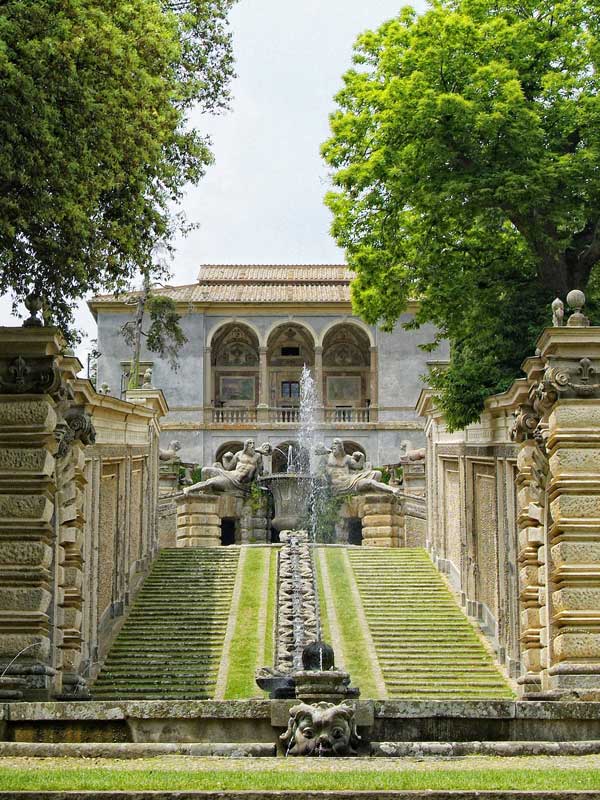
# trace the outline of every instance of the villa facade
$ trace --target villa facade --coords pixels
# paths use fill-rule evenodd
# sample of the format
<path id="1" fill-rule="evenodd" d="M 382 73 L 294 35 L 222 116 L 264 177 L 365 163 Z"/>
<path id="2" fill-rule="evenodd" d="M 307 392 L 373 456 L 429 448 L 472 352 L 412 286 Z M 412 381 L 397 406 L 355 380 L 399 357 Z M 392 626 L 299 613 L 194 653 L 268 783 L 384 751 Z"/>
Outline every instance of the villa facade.
<path id="1" fill-rule="evenodd" d="M 163 390 L 170 410 L 162 425 L 163 445 L 175 439 L 180 442 L 182 460 L 207 464 L 220 459 L 224 452 L 239 449 L 245 438 L 271 442 L 277 449 L 273 465 L 275 471 L 284 467 L 283 454 L 298 441 L 300 376 L 305 364 L 314 376 L 317 399 L 316 415 L 319 435 L 325 443 L 338 436 L 351 448 L 364 451 L 374 465 L 397 463 L 403 441 L 417 448 L 424 444 L 423 425 L 414 408 L 430 365 L 447 359 L 447 348 L 443 344 L 431 355 L 418 346 L 432 341 L 436 331 L 429 326 L 407 332 L 403 327 L 415 311 L 411 306 L 390 334 L 368 325 L 352 314 L 350 291 L 351 272 L 344 265 L 214 265 L 201 267 L 197 283 L 158 290 L 176 301 L 187 343 L 180 349 L 178 370 L 174 370 L 156 354 L 143 350 L 140 375 L 152 368 L 152 385 Z M 123 397 L 128 379 L 130 352 L 122 337 L 122 325 L 132 317 L 132 307 L 123 297 L 101 296 L 89 303 L 98 323 L 98 386 L 109 385 L 112 396 Z"/>

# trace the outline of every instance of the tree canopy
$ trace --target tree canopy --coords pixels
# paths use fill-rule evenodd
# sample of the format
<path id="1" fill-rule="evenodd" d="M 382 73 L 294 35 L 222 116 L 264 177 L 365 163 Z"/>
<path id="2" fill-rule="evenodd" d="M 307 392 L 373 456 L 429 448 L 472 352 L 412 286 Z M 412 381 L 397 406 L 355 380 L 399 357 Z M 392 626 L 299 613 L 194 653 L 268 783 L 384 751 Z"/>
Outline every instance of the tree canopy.
<path id="1" fill-rule="evenodd" d="M 233 63 L 226 15 L 235 0 L 5 0 L 0 8 L 0 292 L 12 291 L 18 300 L 34 288 L 44 296 L 56 324 L 69 323 L 71 302 L 89 291 L 123 289 L 135 274 L 152 268 L 152 254 L 158 242 L 168 244 L 182 221 L 175 210 L 186 182 L 197 182 L 212 159 L 207 138 L 186 124 L 191 105 L 212 113 L 226 106 Z"/>
<path id="2" fill-rule="evenodd" d="M 585 289 L 600 260 L 600 4 L 594 0 L 435 0 L 424 15 L 405 7 L 398 17 L 359 37 L 354 52 L 355 67 L 346 73 L 331 122 L 332 136 L 323 146 L 324 157 L 333 170 L 334 189 L 325 198 L 334 216 L 332 230 L 357 275 L 352 288 L 355 310 L 370 322 L 390 328 L 405 309 L 410 296 L 421 300 L 414 324 L 431 321 L 452 344 L 451 364 L 445 370 L 434 370 L 431 378 L 452 429 L 478 419 L 486 396 L 509 387 L 543 326 L 550 323 L 549 302 L 573 288 Z"/>

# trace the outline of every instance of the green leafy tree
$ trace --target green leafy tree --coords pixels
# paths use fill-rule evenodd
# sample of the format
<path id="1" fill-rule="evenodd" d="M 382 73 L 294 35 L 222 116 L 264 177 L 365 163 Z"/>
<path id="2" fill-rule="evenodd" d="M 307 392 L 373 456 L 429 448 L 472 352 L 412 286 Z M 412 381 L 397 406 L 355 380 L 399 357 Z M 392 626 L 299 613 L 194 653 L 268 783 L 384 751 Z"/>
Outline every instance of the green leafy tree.
<path id="1" fill-rule="evenodd" d="M 152 290 L 149 270 L 144 273 L 143 287 L 141 291 L 131 296 L 130 302 L 135 305 L 135 316 L 123 325 L 122 332 L 126 343 L 133 348 L 129 372 L 128 389 L 138 389 L 140 382 L 140 360 L 142 341 L 144 337 L 147 350 L 158 354 L 167 360 L 173 370 L 177 370 L 179 349 L 188 340 L 180 326 L 180 316 L 177 312 L 175 302 L 172 298 L 161 295 Z M 145 315 L 149 318 L 150 325 L 147 331 L 143 330 Z"/>
<path id="2" fill-rule="evenodd" d="M 334 216 L 332 230 L 357 275 L 352 287 L 355 310 L 370 322 L 391 329 L 412 296 L 421 302 L 413 326 L 432 321 L 451 343 L 450 367 L 433 371 L 431 379 L 451 427 L 459 428 L 477 419 L 488 394 L 508 388 L 542 327 L 550 322 L 549 303 L 573 288 L 586 289 L 600 260 L 600 4 L 586 0 L 436 0 L 421 17 L 408 7 L 377 30 L 360 35 L 355 48 L 355 67 L 346 73 L 331 122 L 332 136 L 323 146 L 324 157 L 333 170 L 334 189 L 325 199 Z"/>
<path id="3" fill-rule="evenodd" d="M 226 16 L 234 0 L 4 0 L 0 10 L 0 293 L 11 291 L 18 302 L 33 288 L 45 297 L 54 322 L 66 326 L 71 319 L 71 302 L 92 290 L 123 290 L 134 275 L 151 267 L 153 250 L 159 241 L 168 244 L 183 222 L 175 210 L 186 182 L 196 183 L 211 160 L 208 139 L 186 124 L 191 105 L 212 113 L 226 107 L 233 66 Z"/>

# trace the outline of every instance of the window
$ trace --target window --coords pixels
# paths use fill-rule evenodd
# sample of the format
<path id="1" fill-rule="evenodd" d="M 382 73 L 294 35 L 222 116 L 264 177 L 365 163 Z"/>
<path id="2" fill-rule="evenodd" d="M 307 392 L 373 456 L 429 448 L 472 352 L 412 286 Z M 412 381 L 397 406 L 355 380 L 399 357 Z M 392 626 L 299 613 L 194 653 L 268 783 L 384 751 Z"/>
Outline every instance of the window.
<path id="1" fill-rule="evenodd" d="M 281 356 L 294 357 L 292 356 L 299 357 L 300 355 L 300 346 L 281 346 Z"/>
<path id="2" fill-rule="evenodd" d="M 284 399 L 295 399 L 295 400 L 300 398 L 300 385 L 298 381 L 282 381 L 281 386 L 281 397 Z"/>

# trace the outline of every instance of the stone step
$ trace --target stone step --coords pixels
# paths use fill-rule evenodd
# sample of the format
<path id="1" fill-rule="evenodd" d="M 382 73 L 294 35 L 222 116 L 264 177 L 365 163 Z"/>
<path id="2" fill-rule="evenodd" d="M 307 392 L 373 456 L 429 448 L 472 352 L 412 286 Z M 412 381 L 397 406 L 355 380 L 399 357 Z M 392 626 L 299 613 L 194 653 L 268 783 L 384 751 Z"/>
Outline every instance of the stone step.
<path id="1" fill-rule="evenodd" d="M 222 549 L 187 548 L 161 551 L 108 655 L 102 669 L 91 690 L 93 699 L 209 699 L 213 694 L 228 621 L 240 550 L 226 551 Z"/>
<path id="2" fill-rule="evenodd" d="M 414 699 L 441 698 L 481 699 L 510 698 L 512 692 L 477 632 L 459 607 L 449 589 L 424 550 L 399 549 L 382 551 L 351 550 L 349 557 L 375 648 L 390 697 Z"/>

